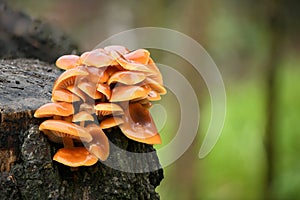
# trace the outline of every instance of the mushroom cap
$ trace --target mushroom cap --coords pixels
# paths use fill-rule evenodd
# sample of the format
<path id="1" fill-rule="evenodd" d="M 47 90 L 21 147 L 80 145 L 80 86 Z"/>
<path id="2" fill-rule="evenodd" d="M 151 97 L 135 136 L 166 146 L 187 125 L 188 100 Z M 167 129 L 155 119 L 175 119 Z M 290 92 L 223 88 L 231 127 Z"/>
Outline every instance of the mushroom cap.
<path id="1" fill-rule="evenodd" d="M 88 75 L 88 71 L 87 73 L 82 66 L 78 66 L 78 67 L 67 70 L 61 74 L 55 82 L 52 91 L 54 91 L 58 89 L 66 89 L 68 86 L 73 85 L 75 81 L 78 76 L 86 76 Z"/>
<path id="2" fill-rule="evenodd" d="M 121 56 L 117 57 L 119 58 L 115 58 L 116 60 L 124 69 L 132 71 L 136 71 L 143 72 L 151 74 L 156 74 L 156 72 L 151 68 L 150 68 L 146 65 L 134 62 L 134 61 L 127 60 Z"/>
<path id="3" fill-rule="evenodd" d="M 81 55 L 80 59 L 83 64 L 88 66 L 92 66 L 100 68 L 100 67 L 104 67 L 115 64 L 114 63 L 114 59 L 109 55 L 102 49 L 96 49 Z"/>
<path id="4" fill-rule="evenodd" d="M 89 121 L 94 121 L 94 117 L 89 113 L 85 111 L 81 111 L 73 115 L 73 117 L 72 122 L 76 122 Z"/>
<path id="5" fill-rule="evenodd" d="M 79 99 L 80 101 L 80 99 L 85 102 L 88 101 L 89 97 L 89 96 L 75 85 L 71 85 L 67 87 L 68 92 L 69 91 L 78 97 Z"/>
<path id="6" fill-rule="evenodd" d="M 100 93 L 100 92 L 96 90 L 96 84 L 91 83 L 86 80 L 82 80 L 77 83 L 78 88 L 79 88 L 86 94 L 90 97 L 94 99 L 99 99 L 103 97 L 102 93 Z"/>
<path id="7" fill-rule="evenodd" d="M 124 123 L 119 125 L 119 126 L 122 131 L 127 137 L 136 141 L 145 143 L 150 144 L 160 144 L 161 140 L 154 122 L 150 114 L 149 110 L 145 108 L 139 103 L 130 103 L 127 110 L 126 111 L 124 117 Z"/>
<path id="8" fill-rule="evenodd" d="M 140 49 L 133 51 L 124 55 L 124 59 L 125 58 L 128 60 L 134 61 L 134 62 L 142 64 L 148 64 L 149 59 L 150 55 L 150 52 L 144 49 Z"/>
<path id="9" fill-rule="evenodd" d="M 124 112 L 122 108 L 118 105 L 113 103 L 98 103 L 98 104 L 94 106 L 94 108 L 97 114 L 99 115 L 99 114 L 104 116 L 107 115 L 113 114 L 117 115 L 120 114 L 124 114 Z"/>
<path id="10" fill-rule="evenodd" d="M 112 45 L 104 47 L 104 50 L 110 54 L 117 53 L 121 55 L 123 55 L 129 52 L 129 50 L 123 46 L 117 45 Z"/>
<path id="11" fill-rule="evenodd" d="M 128 101 L 143 98 L 147 97 L 148 93 L 150 92 L 150 88 L 132 85 L 128 86 L 118 86 L 113 89 L 112 92 L 110 100 L 110 102 L 113 102 Z"/>
<path id="12" fill-rule="evenodd" d="M 95 112 L 94 107 L 95 106 L 87 103 L 82 103 L 80 106 L 79 110 L 81 111 L 85 111 L 91 114 L 94 114 Z"/>
<path id="13" fill-rule="evenodd" d="M 74 147 L 70 148 L 63 148 L 58 150 L 55 154 L 53 158 L 53 160 L 57 161 L 58 162 L 71 167 L 88 166 L 94 165 L 99 160 L 93 155 L 84 147 Z"/>
<path id="14" fill-rule="evenodd" d="M 144 73 L 131 71 L 120 71 L 115 73 L 110 77 L 108 81 L 108 85 L 110 85 L 112 83 L 117 82 L 122 83 L 128 85 L 133 85 L 143 81 L 144 79 L 145 81 L 146 75 Z"/>
<path id="15" fill-rule="evenodd" d="M 45 134 L 49 134 L 49 131 L 54 134 L 60 137 L 69 137 L 75 139 L 81 140 L 86 142 L 90 142 L 92 140 L 92 136 L 89 134 L 85 128 L 70 122 L 68 122 L 61 120 L 47 120 L 40 124 L 39 129 L 39 130 L 44 132 Z"/>
<path id="16" fill-rule="evenodd" d="M 68 116 L 73 114 L 74 113 L 74 109 L 72 104 L 71 103 L 63 102 L 58 102 L 54 103 L 48 103 L 43 105 L 39 108 L 38 108 L 34 114 L 34 117 L 38 118 L 49 117 L 56 115 L 61 116 Z"/>
<path id="17" fill-rule="evenodd" d="M 65 89 L 57 89 L 52 92 L 52 99 L 50 99 L 54 102 L 58 102 L 60 101 L 72 103 L 73 102 L 80 101 L 80 98 L 76 95 L 69 91 Z"/>
<path id="18" fill-rule="evenodd" d="M 155 80 L 148 77 L 144 80 L 146 81 L 143 81 L 142 85 L 146 85 L 150 86 L 152 90 L 156 91 L 157 93 L 163 95 L 167 93 L 167 92 L 163 85 L 160 84 L 156 81 Z"/>
<path id="19" fill-rule="evenodd" d="M 86 70 L 89 74 L 87 77 L 85 77 L 88 81 L 94 83 L 94 84 L 99 83 L 103 83 L 107 81 L 109 77 L 106 71 L 108 67 L 103 67 L 99 68 L 92 66 L 88 66 L 87 65 Z"/>
<path id="20" fill-rule="evenodd" d="M 109 142 L 107 137 L 105 134 L 99 126 L 95 124 L 90 124 L 86 127 L 88 131 L 88 132 L 92 135 L 93 139 L 91 142 L 87 143 L 87 144 L 89 151 L 101 160 L 103 161 L 106 160 L 109 155 Z"/>
<path id="21" fill-rule="evenodd" d="M 80 60 L 79 59 L 80 57 L 76 55 L 64 55 L 60 57 L 59 57 L 56 62 L 56 66 L 61 69 L 67 70 L 75 67 L 78 65 Z"/>
<path id="22" fill-rule="evenodd" d="M 151 57 L 150 56 L 149 61 L 147 65 L 147 67 L 151 69 L 152 72 L 155 72 L 151 74 L 150 73 L 148 77 L 151 78 L 160 84 L 163 85 L 163 81 L 162 76 L 158 68 Z"/>
<path id="23" fill-rule="evenodd" d="M 100 126 L 101 129 L 107 129 L 112 127 L 117 126 L 125 122 L 124 121 L 122 118 L 118 117 L 111 117 L 106 119 L 105 119 L 101 121 Z"/>
<path id="24" fill-rule="evenodd" d="M 106 84 L 98 83 L 97 86 L 97 91 L 98 91 L 104 95 L 105 95 L 107 99 L 110 99 L 111 95 L 111 91 L 109 86 Z"/>

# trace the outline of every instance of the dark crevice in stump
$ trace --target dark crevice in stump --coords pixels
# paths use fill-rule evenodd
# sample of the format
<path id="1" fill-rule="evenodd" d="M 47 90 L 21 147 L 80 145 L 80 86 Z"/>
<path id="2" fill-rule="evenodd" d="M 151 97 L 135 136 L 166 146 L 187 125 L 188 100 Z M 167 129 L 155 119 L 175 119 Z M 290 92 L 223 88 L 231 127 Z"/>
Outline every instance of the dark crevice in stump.
<path id="1" fill-rule="evenodd" d="M 150 145 L 135 142 L 126 138 L 118 128 L 113 128 L 107 135 L 112 143 L 119 148 L 111 148 L 109 160 L 117 166 L 122 166 L 125 170 L 134 167 L 145 169 L 156 169 L 156 170 L 144 173 L 132 173 L 117 170 L 108 166 L 104 163 L 99 162 L 95 165 L 90 167 L 79 167 L 78 171 L 73 171 L 68 167 L 51 160 L 56 150 L 62 147 L 61 145 L 52 143 L 37 129 L 42 120 L 33 118 L 33 113 L 37 108 L 45 103 L 50 102 L 52 86 L 55 80 L 61 72 L 53 66 L 36 60 L 16 59 L 18 60 L 0 60 L 0 113 L 1 117 L 0 136 L 0 199 L 104 199 L 159 199 L 159 195 L 154 190 L 160 183 L 163 178 L 163 173 L 156 154 L 154 148 Z M 129 152 L 155 152 L 139 161 L 133 162 L 134 159 Z M 126 150 L 124 155 L 121 151 L 121 149 Z"/>

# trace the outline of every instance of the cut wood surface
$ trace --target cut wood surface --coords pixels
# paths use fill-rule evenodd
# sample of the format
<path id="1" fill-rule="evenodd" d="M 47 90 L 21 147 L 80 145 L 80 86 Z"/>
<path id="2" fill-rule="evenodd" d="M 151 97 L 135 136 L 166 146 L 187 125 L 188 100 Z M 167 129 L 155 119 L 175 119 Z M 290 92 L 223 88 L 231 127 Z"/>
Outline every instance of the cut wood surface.
<path id="1" fill-rule="evenodd" d="M 109 160 L 126 171 L 121 171 L 110 167 L 103 163 L 99 162 L 95 165 L 90 167 L 80 167 L 75 171 L 68 167 L 51 160 L 54 154 L 62 145 L 51 143 L 38 129 L 39 125 L 44 119 L 35 119 L 33 116 L 34 111 L 40 106 L 50 101 L 51 97 L 51 91 L 54 81 L 61 72 L 53 66 L 37 60 L 19 59 L 14 60 L 0 60 L 0 161 L 0 199 L 120 199 L 159 199 L 159 195 L 155 192 L 155 188 L 163 178 L 163 173 L 156 154 L 154 148 L 150 145 L 135 142 L 126 138 L 117 127 L 107 134 L 111 142 L 120 148 L 111 148 Z M 150 152 L 155 152 L 147 156 L 141 160 L 135 160 L 129 155 L 126 157 L 128 151 L 141 153 Z M 127 172 L 133 167 L 143 169 L 156 169 L 152 172 L 131 173 Z"/>

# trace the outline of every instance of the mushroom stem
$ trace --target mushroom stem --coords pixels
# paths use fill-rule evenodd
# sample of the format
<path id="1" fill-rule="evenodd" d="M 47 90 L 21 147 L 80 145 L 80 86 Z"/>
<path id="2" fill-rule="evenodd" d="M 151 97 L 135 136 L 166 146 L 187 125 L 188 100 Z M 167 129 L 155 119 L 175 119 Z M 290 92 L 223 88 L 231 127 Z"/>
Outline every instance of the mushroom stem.
<path id="1" fill-rule="evenodd" d="M 74 147 L 73 139 L 69 137 L 64 137 L 62 138 L 63 142 L 65 148 L 70 148 Z"/>

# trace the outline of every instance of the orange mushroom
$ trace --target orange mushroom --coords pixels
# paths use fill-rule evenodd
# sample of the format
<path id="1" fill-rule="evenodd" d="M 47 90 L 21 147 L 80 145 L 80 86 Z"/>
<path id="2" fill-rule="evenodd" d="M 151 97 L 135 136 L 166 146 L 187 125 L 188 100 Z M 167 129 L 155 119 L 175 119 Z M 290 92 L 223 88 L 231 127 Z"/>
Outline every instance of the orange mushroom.
<path id="1" fill-rule="evenodd" d="M 93 139 L 92 141 L 87 143 L 88 149 L 89 151 L 101 160 L 103 161 L 106 160 L 109 155 L 109 142 L 107 137 L 100 127 L 98 125 L 94 124 L 89 124 L 86 128 L 88 132 L 92 135 Z"/>
<path id="2" fill-rule="evenodd" d="M 67 70 L 75 67 L 78 66 L 78 65 L 80 61 L 79 59 L 80 57 L 76 55 L 64 55 L 57 59 L 56 64 L 57 67 L 61 69 Z"/>
<path id="3" fill-rule="evenodd" d="M 72 123 L 73 122 L 79 122 L 90 121 L 94 121 L 94 118 L 89 112 L 85 111 L 81 111 L 73 115 Z"/>
<path id="4" fill-rule="evenodd" d="M 56 102 L 62 101 L 63 102 L 69 102 L 69 103 L 73 102 L 80 101 L 80 98 L 76 95 L 69 91 L 65 89 L 58 89 L 52 92 L 52 97 L 51 101 Z"/>
<path id="5" fill-rule="evenodd" d="M 122 118 L 118 117 L 111 117 L 106 119 L 105 119 L 101 121 L 100 126 L 101 129 L 107 129 L 112 127 L 117 126 L 125 122 L 124 121 Z"/>
<path id="6" fill-rule="evenodd" d="M 120 71 L 115 73 L 110 77 L 108 81 L 108 85 L 115 82 L 122 83 L 128 85 L 133 85 L 142 82 L 144 79 L 145 81 L 146 76 L 145 74 L 140 72 L 126 71 Z"/>
<path id="7" fill-rule="evenodd" d="M 78 88 L 79 88 L 86 94 L 93 99 L 99 99 L 103 97 L 102 93 L 100 93 L 100 92 L 96 90 L 96 85 L 84 80 L 82 80 L 77 83 Z"/>
<path id="8" fill-rule="evenodd" d="M 47 120 L 40 124 L 39 129 L 39 130 L 44 132 L 47 135 L 53 134 L 57 136 L 58 137 L 62 137 L 63 142 L 66 148 L 67 147 L 72 147 L 73 145 L 72 139 L 83 140 L 81 141 L 89 142 L 92 140 L 92 136 L 86 131 L 86 129 L 73 123 L 68 122 L 61 120 Z M 51 137 L 50 135 L 49 140 Z"/>
<path id="9" fill-rule="evenodd" d="M 146 87 L 143 87 L 132 85 L 128 86 L 118 86 L 113 89 L 112 92 L 110 100 L 110 102 L 111 102 L 130 101 L 131 100 L 141 99 L 147 97 L 148 93 L 150 92 L 150 88 Z"/>
<path id="10" fill-rule="evenodd" d="M 78 67 L 70 69 L 61 74 L 55 82 L 53 88 L 52 92 L 53 91 L 60 89 L 66 89 L 68 86 L 73 85 L 75 81 L 78 76 L 86 76 L 88 75 L 88 71 L 87 73 L 82 66 L 78 66 Z"/>
<path id="11" fill-rule="evenodd" d="M 96 49 L 94 50 L 82 55 L 80 59 L 83 64 L 88 66 L 101 67 L 105 67 L 113 64 L 114 63 L 114 59 L 109 55 L 102 49 Z"/>
<path id="12" fill-rule="evenodd" d="M 71 167 L 88 166 L 94 165 L 98 160 L 98 158 L 90 153 L 85 147 L 74 147 L 72 148 L 63 148 L 58 150 L 55 154 L 53 158 L 53 160 L 57 161 L 58 162 Z"/>
<path id="13" fill-rule="evenodd" d="M 144 49 L 139 49 L 134 51 L 133 51 L 124 55 L 124 57 L 128 60 L 134 61 L 134 62 L 142 64 L 148 64 L 149 58 L 150 58 L 150 54 L 149 51 L 148 51 Z"/>
<path id="14" fill-rule="evenodd" d="M 43 105 L 35 111 L 34 116 L 34 117 L 39 118 L 50 117 L 55 115 L 62 116 L 68 116 L 73 114 L 74 113 L 74 109 L 72 104 L 71 103 L 63 102 L 58 102 L 56 103 L 48 103 Z"/>
<path id="15" fill-rule="evenodd" d="M 125 135 L 129 138 L 136 141 L 149 144 L 161 144 L 161 140 L 156 127 L 148 109 L 144 107 L 139 103 L 130 103 L 128 108 L 125 113 L 124 118 L 124 123 L 119 125 L 120 128 Z"/>
<path id="16" fill-rule="evenodd" d="M 110 99 L 111 95 L 111 91 L 109 85 L 100 83 L 98 83 L 97 86 L 97 91 L 98 91 L 104 95 L 105 95 L 107 99 Z"/>
<path id="17" fill-rule="evenodd" d="M 103 116 L 112 114 L 117 115 L 124 114 L 124 112 L 122 108 L 118 105 L 113 103 L 98 103 L 98 104 L 94 106 L 94 108 L 96 112 L 98 115 L 102 115 Z"/>

